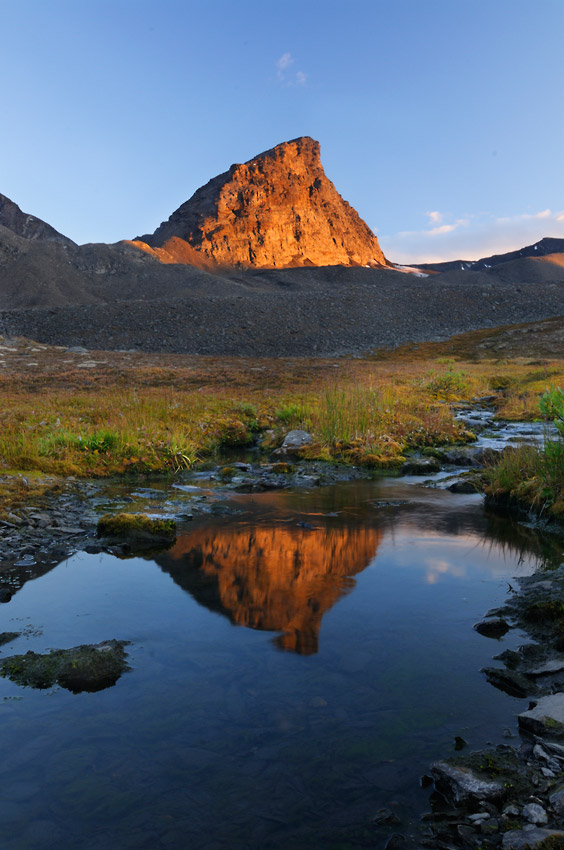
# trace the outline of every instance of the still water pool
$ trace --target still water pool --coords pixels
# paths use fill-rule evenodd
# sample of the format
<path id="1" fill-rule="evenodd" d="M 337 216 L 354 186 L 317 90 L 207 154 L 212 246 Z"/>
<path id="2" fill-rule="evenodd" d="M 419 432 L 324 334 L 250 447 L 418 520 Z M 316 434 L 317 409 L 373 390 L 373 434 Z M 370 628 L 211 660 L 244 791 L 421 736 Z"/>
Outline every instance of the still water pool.
<path id="1" fill-rule="evenodd" d="M 392 829 L 406 833 L 428 806 L 428 793 L 417 782 L 433 760 L 452 753 L 457 734 L 475 748 L 516 733 L 515 716 L 523 704 L 488 685 L 479 672 L 499 652 L 523 639 L 513 631 L 500 641 L 487 640 L 471 628 L 487 609 L 504 602 L 512 576 L 529 574 L 544 563 L 543 541 L 535 532 L 483 513 L 480 497 L 427 489 L 408 479 L 343 483 L 322 489 L 236 497 L 234 516 L 196 519 L 170 550 L 150 558 L 120 559 L 106 555 L 78 554 L 29 582 L 0 611 L 0 631 L 24 631 L 2 654 L 67 647 L 115 638 L 128 640 L 131 669 L 108 690 L 74 695 L 62 689 L 35 691 L 0 679 L 1 754 L 0 846 L 5 850 L 185 850 L 288 850 L 381 847 L 386 832 L 373 824 L 379 808 L 389 807 L 402 822 Z"/>

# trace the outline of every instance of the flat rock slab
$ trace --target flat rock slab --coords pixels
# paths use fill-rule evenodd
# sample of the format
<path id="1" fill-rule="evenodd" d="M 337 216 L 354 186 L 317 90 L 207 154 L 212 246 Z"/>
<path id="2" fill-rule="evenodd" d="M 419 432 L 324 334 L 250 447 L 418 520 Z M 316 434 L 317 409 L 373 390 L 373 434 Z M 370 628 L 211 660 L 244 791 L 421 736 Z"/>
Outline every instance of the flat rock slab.
<path id="1" fill-rule="evenodd" d="M 456 805 L 484 799 L 491 800 L 501 799 L 505 790 L 502 783 L 484 779 L 475 774 L 470 768 L 452 765 L 446 762 L 437 762 L 432 765 L 432 772 L 438 790 L 444 792 Z"/>
<path id="2" fill-rule="evenodd" d="M 531 709 L 518 715 L 519 726 L 524 729 L 539 735 L 548 735 L 564 737 L 564 693 L 558 693 L 539 698 L 534 708 Z"/>
<path id="3" fill-rule="evenodd" d="M 503 837 L 502 844 L 503 850 L 532 850 L 548 837 L 553 836 L 560 836 L 564 837 L 564 832 L 555 830 L 544 829 L 536 827 L 532 829 L 517 829 L 506 832 Z"/>
<path id="4" fill-rule="evenodd" d="M 564 657 L 559 659 L 553 659 L 531 670 L 527 671 L 527 675 L 535 677 L 536 676 L 540 676 L 547 675 L 563 671 L 564 669 Z"/>

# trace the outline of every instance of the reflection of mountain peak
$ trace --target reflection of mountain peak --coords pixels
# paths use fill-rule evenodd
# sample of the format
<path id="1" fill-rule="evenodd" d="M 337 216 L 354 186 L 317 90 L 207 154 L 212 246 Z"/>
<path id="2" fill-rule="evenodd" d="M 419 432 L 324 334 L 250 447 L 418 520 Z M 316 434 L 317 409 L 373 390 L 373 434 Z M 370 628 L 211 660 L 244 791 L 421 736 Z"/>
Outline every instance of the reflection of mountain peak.
<path id="1" fill-rule="evenodd" d="M 178 539 L 174 548 L 156 558 L 161 568 L 200 603 L 227 616 L 233 623 L 261 630 L 283 632 L 274 642 L 281 649 L 307 655 L 317 652 L 319 632 L 323 615 L 355 584 L 349 577 L 363 570 L 374 557 L 382 536 L 381 531 L 373 528 L 322 528 L 305 531 L 296 527 L 203 527 Z"/>

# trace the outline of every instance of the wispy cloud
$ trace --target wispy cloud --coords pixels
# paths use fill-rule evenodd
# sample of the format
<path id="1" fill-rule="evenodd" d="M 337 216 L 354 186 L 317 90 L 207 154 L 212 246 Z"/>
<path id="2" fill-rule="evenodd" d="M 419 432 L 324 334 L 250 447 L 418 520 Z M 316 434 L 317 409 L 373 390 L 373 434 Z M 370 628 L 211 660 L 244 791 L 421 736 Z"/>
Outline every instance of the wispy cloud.
<path id="1" fill-rule="evenodd" d="M 393 261 L 409 264 L 420 262 L 433 262 L 459 259 L 474 260 L 497 253 L 502 253 L 533 244 L 546 236 L 564 238 L 564 211 L 555 212 L 547 209 L 534 213 L 524 213 L 501 217 L 496 217 L 488 213 L 467 216 L 444 222 L 447 216 L 436 211 L 426 213 L 428 225 L 420 230 L 404 231 L 394 234 L 377 236 L 387 257 Z"/>
<path id="2" fill-rule="evenodd" d="M 429 222 L 434 225 L 440 225 L 443 220 L 443 214 L 438 211 L 431 211 L 426 213 L 429 219 Z"/>
<path id="3" fill-rule="evenodd" d="M 286 52 L 279 57 L 275 64 L 277 71 L 277 77 L 280 83 L 286 86 L 304 86 L 307 82 L 307 76 L 302 70 L 293 71 L 292 66 L 296 63 L 290 52 Z"/>

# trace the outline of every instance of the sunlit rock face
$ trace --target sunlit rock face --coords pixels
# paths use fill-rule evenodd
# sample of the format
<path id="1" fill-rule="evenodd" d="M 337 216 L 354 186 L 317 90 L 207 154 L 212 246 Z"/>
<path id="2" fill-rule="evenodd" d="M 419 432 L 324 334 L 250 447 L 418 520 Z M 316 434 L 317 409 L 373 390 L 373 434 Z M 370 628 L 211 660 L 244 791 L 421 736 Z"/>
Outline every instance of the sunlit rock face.
<path id="1" fill-rule="evenodd" d="M 339 598 L 354 586 L 353 576 L 364 569 L 376 554 L 382 535 L 376 528 L 330 528 L 303 530 L 299 528 L 245 526 L 241 528 L 204 528 L 179 538 L 173 548 L 157 557 L 157 562 L 176 582 L 199 602 L 210 609 L 223 613 L 234 623 L 256 629 L 282 632 L 275 642 L 279 648 L 301 654 L 312 654 L 318 651 L 319 632 L 323 616 Z"/>
<path id="2" fill-rule="evenodd" d="M 272 268 L 337 265 L 384 266 L 386 261 L 375 236 L 358 214 L 340 195 L 325 174 L 321 164 L 319 143 L 308 136 L 278 145 L 243 164 L 236 164 L 201 188 L 152 234 L 141 237 L 134 243 L 143 250 L 151 249 L 163 261 L 206 265 L 210 261 L 220 266 Z"/>

